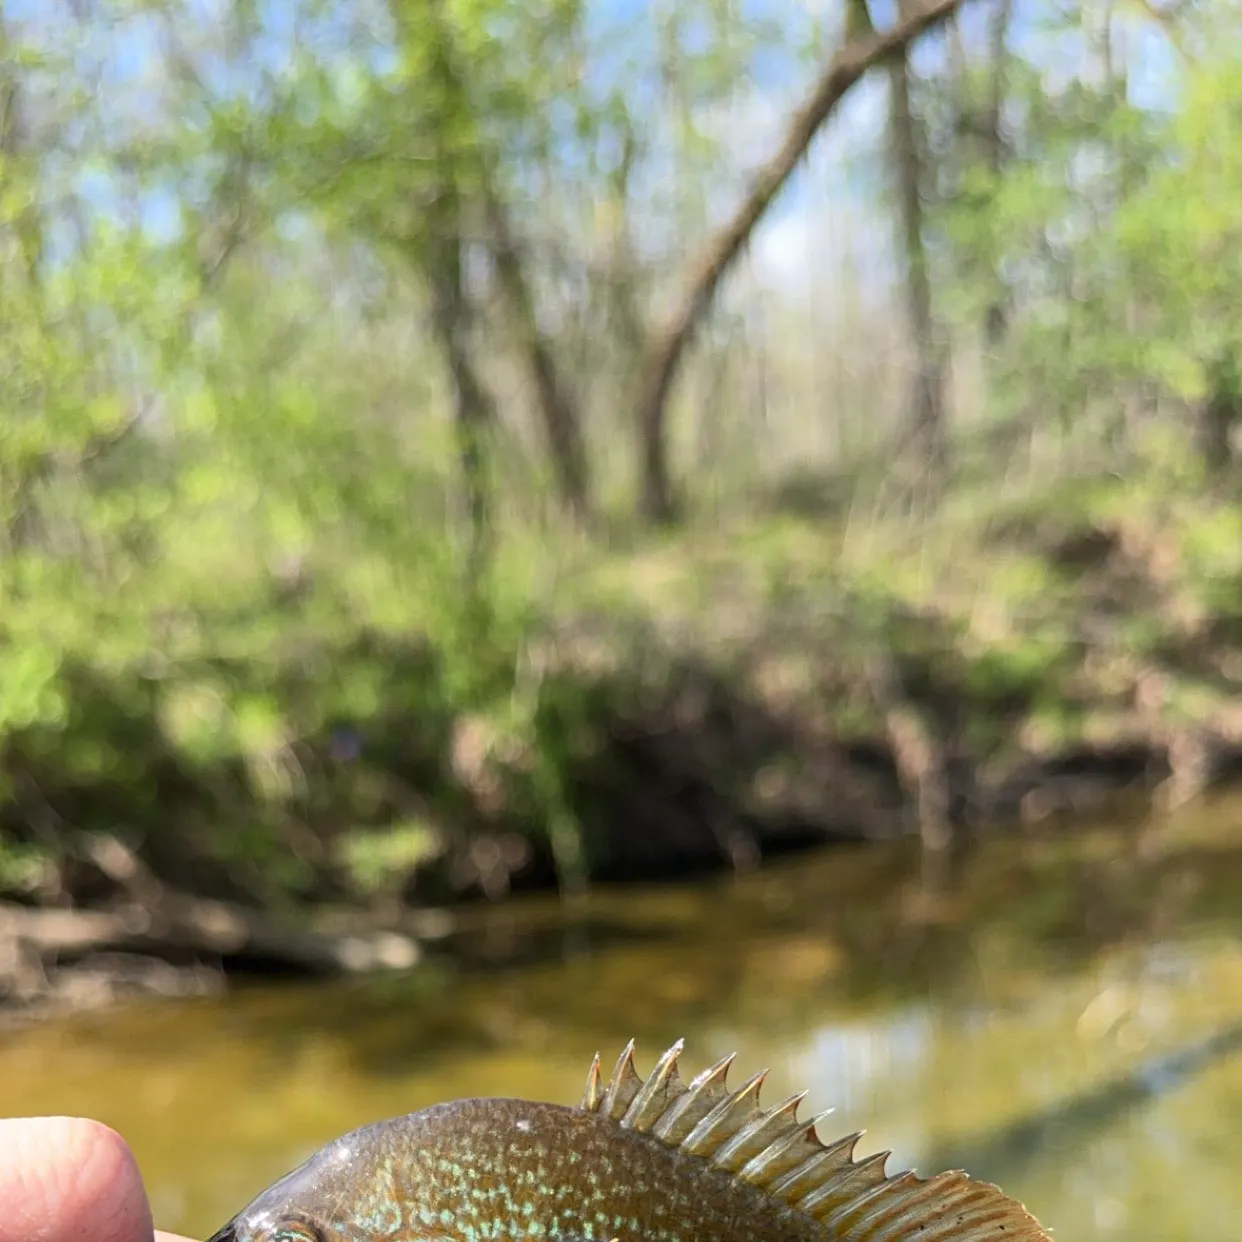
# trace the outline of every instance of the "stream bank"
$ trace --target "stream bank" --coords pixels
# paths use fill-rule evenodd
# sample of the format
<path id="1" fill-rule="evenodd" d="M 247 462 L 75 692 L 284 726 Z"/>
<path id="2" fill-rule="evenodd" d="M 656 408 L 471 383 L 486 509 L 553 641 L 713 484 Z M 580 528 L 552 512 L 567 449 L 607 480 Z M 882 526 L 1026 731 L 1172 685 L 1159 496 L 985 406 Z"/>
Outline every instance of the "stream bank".
<path id="1" fill-rule="evenodd" d="M 1138 508 L 1103 487 L 1092 503 L 1012 507 L 892 539 L 852 542 L 811 521 L 710 534 L 596 563 L 547 610 L 507 630 L 491 616 L 452 650 L 427 638 L 373 628 L 285 641 L 268 661 L 210 658 L 118 669 L 65 660 L 57 683 L 65 705 L 59 724 L 11 731 L 0 757 L 10 796 L 0 821 L 0 1004 L 12 1012 L 103 1004 L 116 995 L 213 991 L 246 974 L 335 974 L 412 966 L 461 902 L 504 900 L 511 893 L 749 869 L 790 850 L 918 836 L 931 853 L 997 831 L 1055 833 L 1123 798 L 1143 804 L 1148 831 L 1158 831 L 1159 815 L 1237 777 L 1242 764 L 1242 510 L 1207 496 Z M 249 742 L 208 747 L 194 740 L 221 721 L 251 725 L 217 734 Z"/>

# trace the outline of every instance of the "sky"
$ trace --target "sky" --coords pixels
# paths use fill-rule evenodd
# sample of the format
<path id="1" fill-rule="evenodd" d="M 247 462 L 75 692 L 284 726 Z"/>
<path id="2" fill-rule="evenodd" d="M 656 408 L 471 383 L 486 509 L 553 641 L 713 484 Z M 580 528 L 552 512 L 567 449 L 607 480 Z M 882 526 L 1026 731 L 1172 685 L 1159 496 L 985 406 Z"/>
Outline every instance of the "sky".
<path id="1" fill-rule="evenodd" d="M 873 209 L 879 164 L 868 157 L 884 139 L 886 92 L 882 76 L 874 73 L 853 90 L 812 149 L 809 160 L 773 206 L 754 237 L 747 262 L 755 278 L 794 291 L 802 284 L 818 285 L 839 259 L 842 238 L 865 264 L 883 265 L 890 254 L 888 234 Z M 723 0 L 749 20 L 779 22 L 784 47 L 771 40 L 736 86 L 731 104 L 703 121 L 728 141 L 741 167 L 755 164 L 765 154 L 812 78 L 811 60 L 805 53 L 817 36 L 826 48 L 834 39 L 836 0 Z M 157 69 L 161 50 L 155 21 L 137 14 L 117 24 L 99 44 L 103 50 L 80 65 L 85 76 L 98 72 L 100 92 L 129 124 L 141 124 L 160 110 Z M 674 10 L 678 0 L 587 0 L 591 46 L 598 50 L 589 67 L 588 85 L 602 95 L 620 80 L 633 79 L 635 57 L 651 62 L 655 46 L 656 16 Z M 1045 66 L 1052 79 L 1081 69 L 1083 49 L 1062 34 L 1053 39 L 1044 28 L 1050 0 L 1016 0 L 1010 43 Z M 1165 39 L 1149 27 L 1137 28 L 1130 47 L 1136 103 L 1155 107 L 1168 98 L 1177 63 Z M 287 63 L 295 0 L 259 0 L 265 37 L 252 64 L 278 69 Z M 39 29 L 54 44 L 65 17 L 62 0 L 5 0 L 6 21 Z M 169 233 L 177 221 L 172 197 L 154 191 L 144 205 L 144 221 L 157 235 Z M 972 0 L 962 10 L 963 35 L 970 43 L 985 37 L 990 5 Z M 119 201 L 99 174 L 81 170 L 90 199 L 103 211 L 116 209 Z M 229 0 L 184 0 L 187 12 L 212 19 L 228 11 Z M 918 64 L 933 69 L 943 54 L 943 42 L 934 34 L 919 44 Z M 214 85 L 246 89 L 245 76 L 216 74 Z M 875 19 L 888 20 L 896 0 L 873 0 Z M 341 38 L 340 27 L 329 22 L 322 28 L 325 40 Z M 364 0 L 352 0 L 351 12 L 364 13 Z"/>

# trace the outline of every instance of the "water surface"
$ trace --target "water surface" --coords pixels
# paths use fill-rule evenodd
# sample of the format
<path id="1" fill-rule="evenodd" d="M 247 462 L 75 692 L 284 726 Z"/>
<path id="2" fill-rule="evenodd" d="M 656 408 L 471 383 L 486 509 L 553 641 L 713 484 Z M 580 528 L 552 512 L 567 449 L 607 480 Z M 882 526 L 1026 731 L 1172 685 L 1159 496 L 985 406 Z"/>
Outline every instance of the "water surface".
<path id="1" fill-rule="evenodd" d="M 933 877 L 904 846 L 835 850 L 747 875 L 682 886 L 597 893 L 575 918 L 543 898 L 467 915 L 452 954 L 408 975 L 360 983 L 253 987 L 217 1000 L 137 1005 L 0 1036 L 0 1112 L 93 1114 L 120 1129 L 138 1152 L 161 1226 L 205 1237 L 264 1185 L 330 1138 L 358 1124 L 465 1094 L 512 1094 L 576 1103 L 593 1052 L 612 1058 L 632 1034 L 644 1071 L 674 1038 L 686 1036 L 689 1071 L 736 1050 L 736 1081 L 770 1065 L 768 1100 L 809 1087 L 808 1110 L 836 1106 L 822 1137 L 866 1128 L 860 1150 L 893 1149 L 890 1167 L 965 1167 L 1019 1196 L 1065 1242 L 1116 1237 L 1136 1242 L 1235 1237 L 1242 1206 L 1242 854 L 1242 802 L 1221 802 L 1138 837 L 1127 827 L 992 840 Z"/>

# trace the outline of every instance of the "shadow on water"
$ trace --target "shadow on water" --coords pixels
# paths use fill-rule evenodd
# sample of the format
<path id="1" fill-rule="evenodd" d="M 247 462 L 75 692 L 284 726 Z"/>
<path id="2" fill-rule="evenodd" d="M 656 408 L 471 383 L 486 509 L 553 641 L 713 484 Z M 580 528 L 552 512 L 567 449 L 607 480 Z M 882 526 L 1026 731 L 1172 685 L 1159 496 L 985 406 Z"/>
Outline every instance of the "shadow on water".
<path id="1" fill-rule="evenodd" d="M 1028 1171 L 1034 1163 L 1082 1144 L 1087 1138 L 1117 1125 L 1126 1115 L 1157 1098 L 1186 1086 L 1211 1066 L 1242 1052 L 1242 1022 L 1163 1055 L 1154 1057 L 1119 1076 L 1047 1110 L 1006 1125 L 993 1132 L 970 1136 L 959 1144 L 932 1151 L 926 1159 L 927 1168 L 966 1168 L 975 1176 L 1003 1184 L 1016 1173 Z"/>

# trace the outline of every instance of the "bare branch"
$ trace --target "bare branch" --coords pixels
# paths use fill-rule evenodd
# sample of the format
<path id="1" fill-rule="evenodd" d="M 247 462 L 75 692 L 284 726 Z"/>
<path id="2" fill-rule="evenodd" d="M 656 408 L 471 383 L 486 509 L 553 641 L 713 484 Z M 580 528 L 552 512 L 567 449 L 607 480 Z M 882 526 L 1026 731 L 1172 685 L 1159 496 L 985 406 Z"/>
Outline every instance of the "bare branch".
<path id="1" fill-rule="evenodd" d="M 845 95 L 865 74 L 954 13 L 962 0 L 924 0 L 888 30 L 853 39 L 837 51 L 790 122 L 786 135 L 776 153 L 756 171 L 749 191 L 733 216 L 709 241 L 700 257 L 692 264 L 677 305 L 663 329 L 654 334 L 649 345 L 644 392 L 638 413 L 643 452 L 643 508 L 649 520 L 664 522 L 672 516 L 673 505 L 667 469 L 664 424 L 667 401 L 683 355 L 722 280 L 766 210 L 802 160 L 813 139 Z"/>

